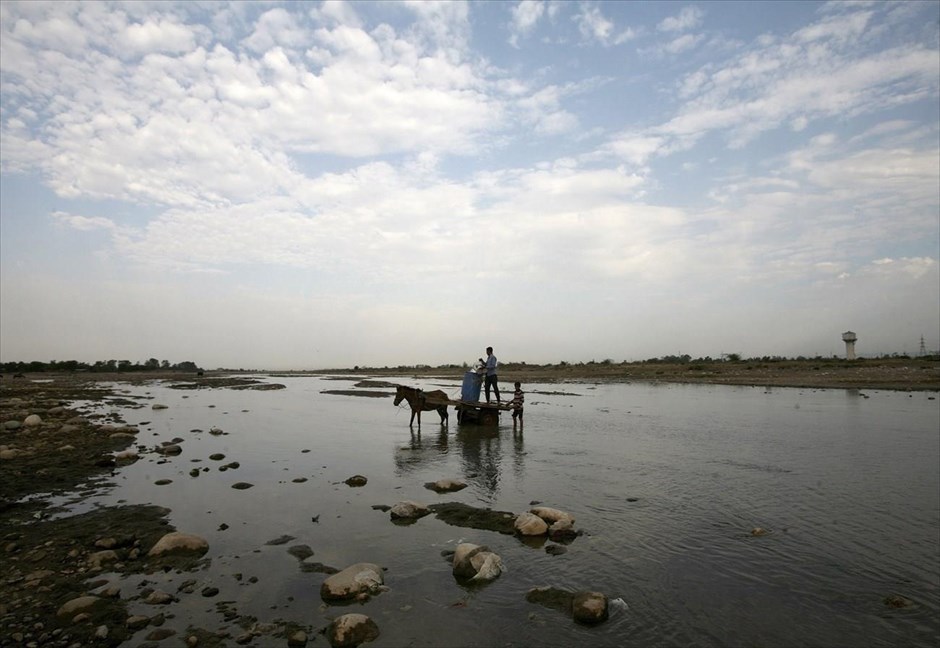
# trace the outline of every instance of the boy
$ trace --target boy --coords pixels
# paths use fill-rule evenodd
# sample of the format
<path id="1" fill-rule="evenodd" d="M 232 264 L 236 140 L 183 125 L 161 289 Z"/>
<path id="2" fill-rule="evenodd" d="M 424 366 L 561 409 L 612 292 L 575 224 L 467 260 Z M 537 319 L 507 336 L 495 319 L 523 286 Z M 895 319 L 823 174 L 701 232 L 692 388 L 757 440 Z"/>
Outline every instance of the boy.
<path id="1" fill-rule="evenodd" d="M 523 425 L 524 401 L 524 393 L 521 389 L 521 383 L 517 381 L 513 384 L 515 389 L 511 403 L 513 424 L 515 429 L 517 419 L 518 419 L 520 430 L 522 429 Z"/>

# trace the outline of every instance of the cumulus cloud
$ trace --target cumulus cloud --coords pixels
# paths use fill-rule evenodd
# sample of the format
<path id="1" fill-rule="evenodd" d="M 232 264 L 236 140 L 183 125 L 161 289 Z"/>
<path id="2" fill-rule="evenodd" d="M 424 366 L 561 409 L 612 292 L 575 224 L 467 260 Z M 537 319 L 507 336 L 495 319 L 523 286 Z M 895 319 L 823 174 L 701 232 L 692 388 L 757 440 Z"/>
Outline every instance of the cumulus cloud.
<path id="1" fill-rule="evenodd" d="M 677 15 L 668 17 L 664 19 L 657 25 L 657 30 L 665 32 L 683 32 L 698 27 L 701 23 L 705 13 L 697 7 L 693 6 L 686 6 Z"/>
<path id="2" fill-rule="evenodd" d="M 595 41 L 605 46 L 618 45 L 633 39 L 637 36 L 637 32 L 630 27 L 618 31 L 615 24 L 602 13 L 600 7 L 595 5 L 584 4 L 573 18 L 577 25 L 582 38 L 587 41 Z"/>
<path id="3" fill-rule="evenodd" d="M 545 7 L 545 3 L 541 0 L 523 0 L 514 6 L 511 12 L 510 33 L 509 43 L 518 48 L 520 38 L 527 36 L 546 12 Z"/>

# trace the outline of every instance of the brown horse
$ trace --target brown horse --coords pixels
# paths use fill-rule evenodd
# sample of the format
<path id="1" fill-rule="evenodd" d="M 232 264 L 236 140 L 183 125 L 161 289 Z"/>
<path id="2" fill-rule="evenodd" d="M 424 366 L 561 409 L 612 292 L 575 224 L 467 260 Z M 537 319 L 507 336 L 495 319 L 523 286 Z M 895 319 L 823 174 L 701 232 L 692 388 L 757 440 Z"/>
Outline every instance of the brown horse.
<path id="1" fill-rule="evenodd" d="M 420 417 L 421 412 L 435 410 L 439 413 L 442 425 L 446 424 L 449 418 L 447 410 L 448 395 L 442 390 L 426 391 L 416 388 L 398 385 L 394 402 L 396 407 L 405 399 L 411 408 L 411 417 L 409 425 L 413 425 L 416 415 L 419 429 L 421 424 Z"/>

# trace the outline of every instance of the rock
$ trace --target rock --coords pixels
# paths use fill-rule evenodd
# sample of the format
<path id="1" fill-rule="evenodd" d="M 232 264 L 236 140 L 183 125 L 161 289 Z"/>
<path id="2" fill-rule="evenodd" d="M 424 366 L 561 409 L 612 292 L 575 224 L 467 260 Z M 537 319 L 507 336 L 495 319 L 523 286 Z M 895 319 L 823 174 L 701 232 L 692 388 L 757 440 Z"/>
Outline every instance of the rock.
<path id="1" fill-rule="evenodd" d="M 537 536 L 546 534 L 549 528 L 547 523 L 540 517 L 532 513 L 522 513 L 517 516 L 514 523 L 514 528 L 517 533 L 524 536 Z"/>
<path id="2" fill-rule="evenodd" d="M 156 450 L 160 454 L 170 456 L 175 456 L 181 454 L 182 450 L 180 446 L 175 444 L 171 444 L 160 447 Z"/>
<path id="3" fill-rule="evenodd" d="M 485 546 L 476 545 L 471 543 L 461 543 L 456 548 L 453 560 L 453 575 L 460 580 L 481 582 L 495 580 L 504 570 L 500 557 Z"/>
<path id="4" fill-rule="evenodd" d="M 285 535 L 280 536 L 277 538 L 270 540 L 264 544 L 272 546 L 282 545 L 287 543 L 296 538 L 290 535 Z"/>
<path id="5" fill-rule="evenodd" d="M 127 462 L 132 462 L 137 460 L 139 456 L 136 450 L 131 449 L 127 449 L 117 453 L 113 456 L 116 461 Z"/>
<path id="6" fill-rule="evenodd" d="M 242 490 L 248 489 L 253 487 L 253 484 L 245 482 L 238 482 L 234 484 L 233 483 L 232 488 Z"/>
<path id="7" fill-rule="evenodd" d="M 582 623 L 593 624 L 599 623 L 608 619 L 608 599 L 603 593 L 591 591 L 576 592 L 572 601 L 572 614 L 575 620 Z"/>
<path id="8" fill-rule="evenodd" d="M 125 622 L 125 627 L 131 631 L 135 631 L 145 627 L 150 623 L 150 618 L 142 615 L 134 615 L 127 618 Z"/>
<path id="9" fill-rule="evenodd" d="M 159 479 L 154 482 L 155 485 L 167 485 L 172 483 L 172 480 L 168 479 Z"/>
<path id="10" fill-rule="evenodd" d="M 22 424 L 18 421 L 14 420 L 6 421 L 3 425 L 4 429 L 9 430 L 14 430 L 20 428 Z"/>
<path id="11" fill-rule="evenodd" d="M 220 590 L 216 587 L 210 586 L 202 589 L 201 591 L 201 595 L 206 598 L 217 596 Z"/>
<path id="12" fill-rule="evenodd" d="M 333 648 L 340 648 L 353 647 L 376 639 L 380 633 L 378 627 L 372 619 L 362 614 L 353 613 L 343 615 L 334 620 L 326 630 L 326 637 Z"/>
<path id="13" fill-rule="evenodd" d="M 556 610 L 570 615 L 572 610 L 572 604 L 574 596 L 570 591 L 552 587 L 537 587 L 529 590 L 526 595 L 526 601 L 539 604 L 550 609 Z"/>
<path id="14" fill-rule="evenodd" d="M 355 487 L 360 487 L 366 485 L 367 481 L 367 477 L 360 475 L 355 475 L 345 480 L 345 482 L 348 486 Z"/>
<path id="15" fill-rule="evenodd" d="M 351 599 L 356 597 L 360 594 L 372 594 L 380 591 L 380 587 L 384 582 L 381 566 L 371 563 L 356 563 L 329 577 L 322 583 L 320 593 L 322 598 L 326 601 Z"/>
<path id="16" fill-rule="evenodd" d="M 149 551 L 148 555 L 153 557 L 165 555 L 188 554 L 195 554 L 202 555 L 208 551 L 208 543 L 205 539 L 195 535 L 178 532 L 172 532 L 163 536 Z"/>
<path id="17" fill-rule="evenodd" d="M 436 492 L 441 493 L 455 492 L 463 489 L 467 487 L 467 485 L 464 481 L 449 479 L 442 479 L 435 482 L 429 482 L 424 484 L 425 487 Z"/>
<path id="18" fill-rule="evenodd" d="M 898 595 L 891 595 L 886 597 L 883 601 L 886 606 L 894 608 L 903 608 L 912 606 L 913 602 L 905 597 Z"/>
<path id="19" fill-rule="evenodd" d="M 175 635 L 176 631 L 169 628 L 157 628 L 152 631 L 146 635 L 145 639 L 149 641 L 160 641 L 167 638 Z"/>
<path id="20" fill-rule="evenodd" d="M 289 554 L 302 561 L 311 556 L 314 555 L 314 551 L 307 545 L 304 544 L 298 545 L 291 546 L 288 550 Z"/>
<path id="21" fill-rule="evenodd" d="M 217 427 L 214 427 L 210 428 L 209 433 L 216 436 L 224 434 L 223 430 Z"/>
<path id="22" fill-rule="evenodd" d="M 33 414 L 26 417 L 23 422 L 23 425 L 27 427 L 36 427 L 42 425 L 42 420 L 40 416 L 36 414 Z"/>
<path id="23" fill-rule="evenodd" d="M 417 519 L 426 515 L 430 512 L 426 505 L 412 501 L 403 501 L 392 506 L 389 512 L 392 519 Z"/>
<path id="24" fill-rule="evenodd" d="M 0 449 L 0 460 L 11 460 L 22 454 L 20 450 L 13 448 L 9 448 L 5 447 L 2 449 Z"/>
<path id="25" fill-rule="evenodd" d="M 147 597 L 144 602 L 151 605 L 164 605 L 172 602 L 176 599 L 171 594 L 158 590 L 156 590 Z"/>
<path id="26" fill-rule="evenodd" d="M 225 459 L 225 455 L 221 453 L 215 453 L 211 455 L 210 454 L 209 459 L 216 461 L 219 461 Z"/>
<path id="27" fill-rule="evenodd" d="M 758 537 L 766 535 L 770 533 L 770 531 L 766 529 L 759 527 L 754 527 L 750 532 L 750 536 Z"/>
<path id="28" fill-rule="evenodd" d="M 74 446 L 70 444 L 66 444 L 58 448 L 58 451 L 69 451 L 76 450 Z"/>
<path id="29" fill-rule="evenodd" d="M 104 550 L 90 554 L 87 559 L 88 563 L 95 569 L 101 569 L 103 564 L 113 562 L 117 562 L 119 558 L 118 554 L 112 550 Z"/>
<path id="30" fill-rule="evenodd" d="M 298 631 L 291 633 L 288 637 L 288 648 L 301 648 L 306 645 L 307 641 L 307 634 L 303 631 Z"/>
<path id="31" fill-rule="evenodd" d="M 567 513 L 558 509 L 547 507 L 535 507 L 530 509 L 530 513 L 538 516 L 550 525 L 561 520 L 569 520 L 572 525 L 573 525 L 575 521 L 574 517 Z"/>
<path id="32" fill-rule="evenodd" d="M 152 409 L 155 410 L 159 410 L 168 409 L 167 405 L 156 403 L 152 405 Z"/>
<path id="33" fill-rule="evenodd" d="M 55 615 L 61 619 L 70 619 L 79 614 L 86 613 L 92 609 L 101 599 L 95 596 L 82 596 L 70 600 L 61 606 Z"/>
<path id="34" fill-rule="evenodd" d="M 548 529 L 549 536 L 552 538 L 557 538 L 572 537 L 578 535 L 573 524 L 573 520 L 569 519 L 560 519 L 550 525 Z"/>
<path id="35" fill-rule="evenodd" d="M 94 635 L 95 638 L 100 641 L 106 639 L 109 633 L 108 627 L 104 625 L 101 625 L 96 628 Z"/>
<path id="36" fill-rule="evenodd" d="M 59 432 L 61 434 L 70 434 L 78 431 L 80 428 L 79 426 L 70 424 L 65 424 L 60 427 Z"/>
<path id="37" fill-rule="evenodd" d="M 28 574 L 24 580 L 28 583 L 34 581 L 40 581 L 45 578 L 56 573 L 51 570 L 38 570 Z"/>
<path id="38" fill-rule="evenodd" d="M 567 548 L 561 545 L 553 544 L 545 547 L 545 552 L 550 555 L 560 555 L 566 553 Z"/>

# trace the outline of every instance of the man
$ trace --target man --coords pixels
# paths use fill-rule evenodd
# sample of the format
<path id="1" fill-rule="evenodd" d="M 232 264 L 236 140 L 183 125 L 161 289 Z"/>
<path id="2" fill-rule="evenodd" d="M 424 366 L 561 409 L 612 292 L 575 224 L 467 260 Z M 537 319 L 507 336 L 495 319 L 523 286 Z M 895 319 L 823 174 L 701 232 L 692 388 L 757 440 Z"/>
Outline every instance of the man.
<path id="1" fill-rule="evenodd" d="M 486 351 L 487 357 L 485 367 L 485 392 L 487 404 L 490 402 L 490 396 L 491 386 L 495 393 L 497 403 L 500 403 L 500 395 L 498 386 L 497 371 L 498 364 L 497 359 L 493 353 L 493 347 L 487 347 Z"/>

